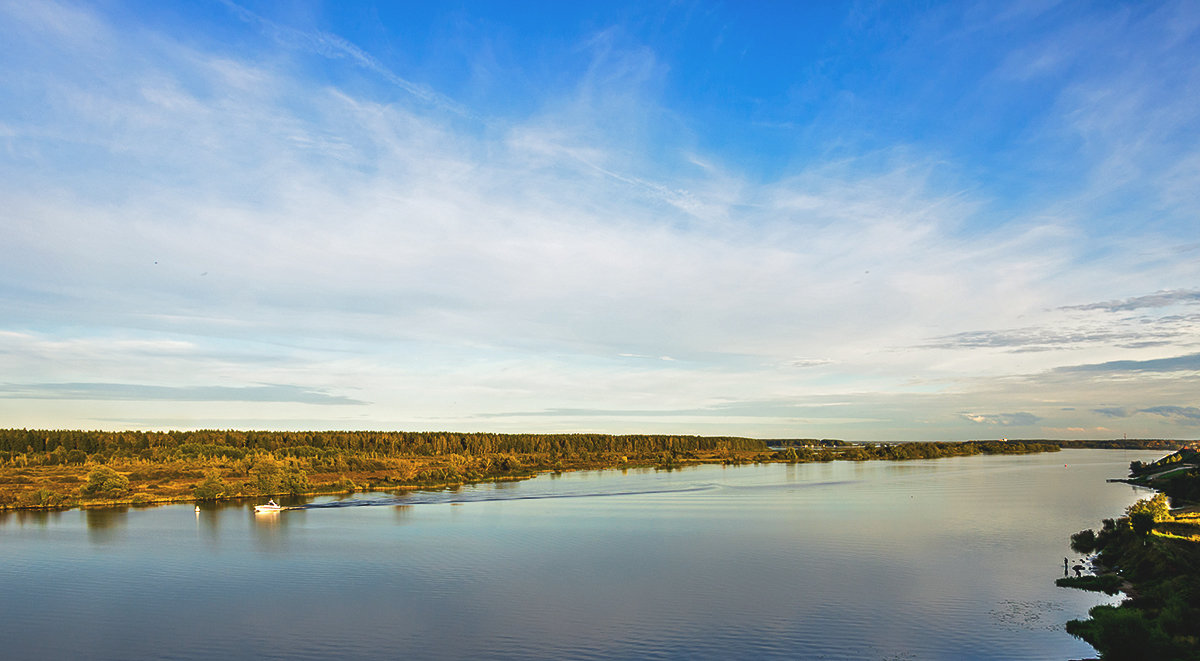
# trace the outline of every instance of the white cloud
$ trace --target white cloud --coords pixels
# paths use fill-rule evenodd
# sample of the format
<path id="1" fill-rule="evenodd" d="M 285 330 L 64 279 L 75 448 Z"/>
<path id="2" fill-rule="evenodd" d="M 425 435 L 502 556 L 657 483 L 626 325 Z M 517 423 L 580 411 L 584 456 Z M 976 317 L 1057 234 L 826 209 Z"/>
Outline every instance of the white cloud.
<path id="1" fill-rule="evenodd" d="M 553 427 L 584 422 L 631 431 L 638 424 L 578 411 L 664 411 L 658 426 L 735 433 L 920 437 L 918 420 L 949 438 L 967 411 L 1022 411 L 966 415 L 975 422 L 1059 425 L 1052 413 L 1021 403 L 1021 388 L 984 379 L 1036 380 L 1054 368 L 1135 357 L 1111 341 L 1136 322 L 1086 324 L 1087 343 L 1046 332 L 1090 301 L 1134 300 L 1164 288 L 1191 292 L 1200 269 L 1158 253 L 1121 272 L 1125 290 L 1111 292 L 1112 261 L 1087 261 L 1097 244 L 1066 203 L 1013 219 L 986 218 L 988 199 L 943 183 L 939 173 L 954 166 L 911 147 L 799 168 L 780 180 L 762 182 L 680 139 L 655 155 L 639 142 L 670 114 L 655 102 L 663 65 L 643 47 L 622 48 L 612 33 L 595 38 L 593 65 L 574 90 L 529 117 L 479 120 L 436 92 L 393 75 L 366 52 L 334 35 L 298 32 L 234 9 L 275 40 L 364 68 L 416 97 L 387 104 L 305 81 L 285 64 L 245 62 L 234 53 L 205 53 L 161 35 L 130 45 L 85 10 L 54 14 L 42 20 L 66 26 L 42 45 L 27 36 L 18 45 L 34 54 L 78 47 L 96 62 L 85 75 L 43 63 L 12 83 L 50 98 L 53 113 L 3 122 L 11 148 L 2 162 L 6 241 L 0 247 L 0 371 L 20 375 L 20 384 L 126 383 L 160 387 L 248 387 L 268 383 L 365 402 L 362 424 L 465 426 L 490 413 L 499 425 Z M 731 415 L 725 422 L 686 414 L 728 402 L 820 401 L 837 397 L 839 415 Z M 158 402 L 153 412 L 112 414 L 90 407 L 86 419 L 161 419 L 172 414 Z M 1015 338 L 1056 345 L 1035 357 L 1002 355 Z M 1159 236 L 1122 236 L 1125 251 L 1158 251 Z M 1112 137 L 1097 117 L 1073 116 L 1077 131 Z M 214 409 L 197 403 L 178 414 L 201 420 Z M 568 417 L 507 415 L 513 412 L 576 411 Z M 0 424 L 31 425 L 10 407 Z M 1161 405 L 1179 402 L 1164 384 Z M 799 419 L 829 431 L 798 429 Z"/>

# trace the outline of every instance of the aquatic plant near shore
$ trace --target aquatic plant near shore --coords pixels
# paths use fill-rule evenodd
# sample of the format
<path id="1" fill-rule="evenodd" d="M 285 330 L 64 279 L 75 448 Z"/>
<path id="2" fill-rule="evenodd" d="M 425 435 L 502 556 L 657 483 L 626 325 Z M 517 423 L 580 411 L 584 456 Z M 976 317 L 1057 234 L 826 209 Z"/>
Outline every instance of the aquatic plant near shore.
<path id="1" fill-rule="evenodd" d="M 1065 577 L 1056 580 L 1055 584 L 1060 587 L 1065 587 L 1105 593 L 1109 595 L 1116 595 L 1121 591 L 1124 581 L 1121 577 L 1115 574 L 1104 574 L 1097 576 Z"/>

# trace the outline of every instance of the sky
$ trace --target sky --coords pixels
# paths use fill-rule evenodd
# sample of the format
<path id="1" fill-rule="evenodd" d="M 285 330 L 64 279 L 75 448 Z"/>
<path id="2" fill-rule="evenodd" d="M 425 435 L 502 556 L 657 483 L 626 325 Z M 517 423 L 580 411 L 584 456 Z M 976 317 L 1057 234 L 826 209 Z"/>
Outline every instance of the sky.
<path id="1" fill-rule="evenodd" d="M 1014 438 L 1200 438 L 1200 2 L 345 2 L 0 0 L 0 427 L 66 429 L 218 429 L 657 433 L 888 441 Z"/>

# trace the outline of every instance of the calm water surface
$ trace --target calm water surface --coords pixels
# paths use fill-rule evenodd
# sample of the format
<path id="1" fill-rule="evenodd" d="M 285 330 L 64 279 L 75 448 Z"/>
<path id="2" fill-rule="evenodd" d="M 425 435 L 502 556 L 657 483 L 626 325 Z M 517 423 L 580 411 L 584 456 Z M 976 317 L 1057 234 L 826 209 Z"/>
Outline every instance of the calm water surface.
<path id="1" fill-rule="evenodd" d="M 378 493 L 306 501 L 305 508 L 257 517 L 245 503 L 194 511 L 191 505 L 139 509 L 0 514 L 0 636 L 4 659 L 257 658 L 723 659 L 736 658 L 867 659 L 1064 659 L 1088 657 L 1093 650 L 1064 632 L 1062 624 L 1107 598 L 1057 587 L 1069 534 L 1116 515 L 1146 492 L 1104 480 L 1124 475 L 1130 461 L 1156 459 L 1162 452 L 1071 450 L 1023 457 L 975 457 L 920 461 L 780 465 L 570 473 L 515 483 L 398 495 Z"/>

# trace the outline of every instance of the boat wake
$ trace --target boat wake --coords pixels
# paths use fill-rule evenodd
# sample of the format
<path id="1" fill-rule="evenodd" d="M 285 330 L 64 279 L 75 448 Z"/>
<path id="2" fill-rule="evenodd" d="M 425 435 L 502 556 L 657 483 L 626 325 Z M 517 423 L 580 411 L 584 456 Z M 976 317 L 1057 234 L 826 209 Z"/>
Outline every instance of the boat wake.
<path id="1" fill-rule="evenodd" d="M 417 492 L 394 497 L 377 497 L 355 498 L 338 501 L 292 506 L 287 509 L 333 509 L 337 508 L 434 504 L 457 504 L 578 498 L 594 498 L 644 496 L 691 493 L 715 490 L 719 488 L 715 483 L 672 489 L 610 491 L 564 492 L 512 495 L 494 492 L 463 493 L 441 492 Z"/>
<path id="2" fill-rule="evenodd" d="M 831 487 L 855 484 L 861 480 L 833 480 L 831 481 L 795 482 L 786 482 L 765 484 L 749 485 L 733 485 L 726 487 L 732 491 L 746 492 L 763 491 L 793 491 L 799 489 L 805 489 Z"/>

